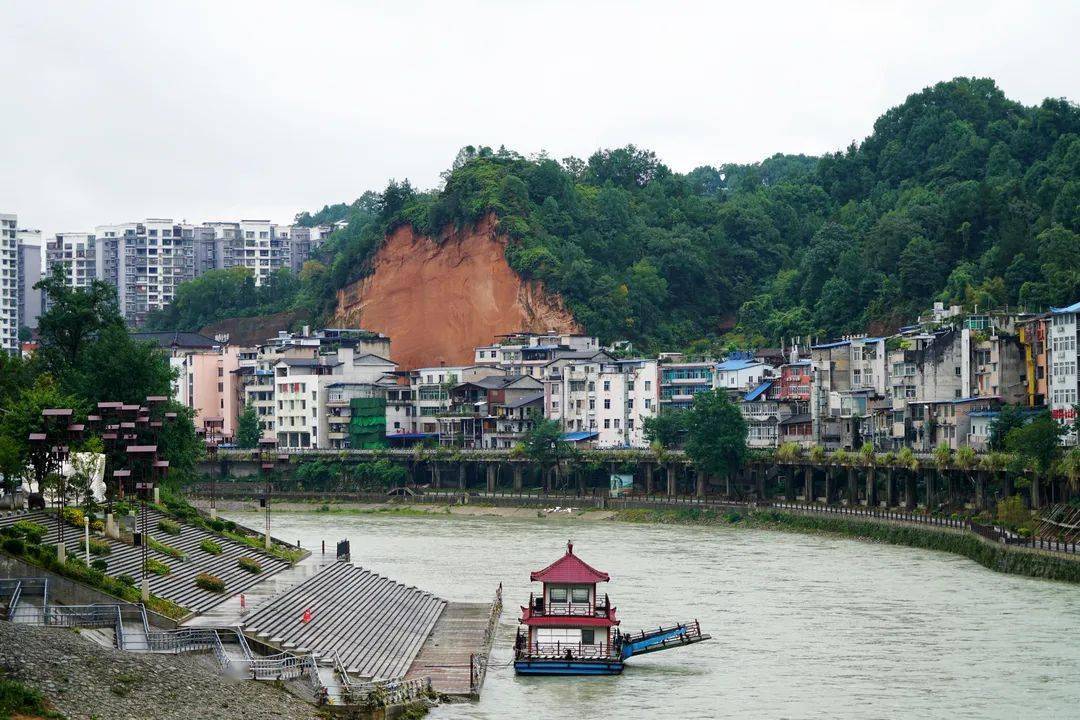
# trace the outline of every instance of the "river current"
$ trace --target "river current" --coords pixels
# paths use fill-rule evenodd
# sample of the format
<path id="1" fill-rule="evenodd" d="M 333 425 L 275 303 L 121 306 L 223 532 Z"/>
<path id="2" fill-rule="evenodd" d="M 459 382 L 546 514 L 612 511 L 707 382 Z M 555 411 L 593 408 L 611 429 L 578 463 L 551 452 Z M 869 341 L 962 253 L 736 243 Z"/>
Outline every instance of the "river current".
<path id="1" fill-rule="evenodd" d="M 316 549 L 348 537 L 355 563 L 454 601 L 489 601 L 502 581 L 505 605 L 481 702 L 436 707 L 430 718 L 475 719 L 522 718 L 1080 718 L 1080 587 L 1000 574 L 955 555 L 850 540 L 736 528 L 642 525 L 552 517 L 532 519 L 447 516 L 350 515 L 288 512 L 273 515 L 273 534 Z M 560 557 L 570 538 L 581 558 L 612 576 L 607 590 L 626 631 L 696 617 L 712 641 L 631 659 L 621 676 L 602 678 L 517 678 L 510 663 L 517 616 L 532 589 L 528 574 Z M 263 526 L 260 514 L 235 512 L 227 516 L 253 527 Z"/>

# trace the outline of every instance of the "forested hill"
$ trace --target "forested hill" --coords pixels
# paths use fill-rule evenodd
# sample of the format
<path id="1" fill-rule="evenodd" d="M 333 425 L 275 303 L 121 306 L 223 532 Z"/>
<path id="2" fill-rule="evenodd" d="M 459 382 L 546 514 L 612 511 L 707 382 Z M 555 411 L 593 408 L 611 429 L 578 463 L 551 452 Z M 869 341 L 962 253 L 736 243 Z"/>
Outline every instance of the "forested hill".
<path id="1" fill-rule="evenodd" d="M 521 156 L 505 149 L 464 148 L 437 192 L 418 192 L 407 183 L 392 182 L 382 194 L 366 193 L 353 204 L 333 206 L 297 219 L 309 223 L 350 216 L 350 225 L 331 240 L 322 263 L 313 263 L 291 302 L 317 315 L 330 312 L 334 290 L 359 277 L 387 231 L 404 222 L 433 235 L 493 213 L 510 242 L 505 253 L 513 269 L 560 293 L 585 328 L 605 340 L 628 337 L 645 349 L 691 347 L 714 342 L 759 344 L 799 335 L 825 336 L 866 329 L 883 330 L 906 322 L 936 299 L 986 307 L 1022 304 L 1033 309 L 1080 300 L 1080 108 L 1065 100 L 1049 100 L 1030 108 L 1007 99 L 992 80 L 961 78 L 920 91 L 881 116 L 865 141 L 821 158 L 779 155 L 752 165 L 701 166 L 686 174 L 674 173 L 651 152 L 630 147 L 596 152 L 587 160 Z"/>

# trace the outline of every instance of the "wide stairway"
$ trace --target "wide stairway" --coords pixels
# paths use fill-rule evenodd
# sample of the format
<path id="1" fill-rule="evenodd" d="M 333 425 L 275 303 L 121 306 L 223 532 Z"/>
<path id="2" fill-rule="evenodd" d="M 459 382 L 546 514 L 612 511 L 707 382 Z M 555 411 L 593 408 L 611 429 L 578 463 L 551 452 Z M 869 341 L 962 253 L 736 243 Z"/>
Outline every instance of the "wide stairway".
<path id="1" fill-rule="evenodd" d="M 296 652 L 311 652 L 322 658 L 336 658 L 350 675 L 367 680 L 385 680 L 403 677 L 446 606 L 446 601 L 414 587 L 408 586 L 346 562 L 337 562 L 258 609 L 243 621 L 246 633 L 285 650 Z M 311 614 L 305 623 L 306 611 Z"/>
<path id="2" fill-rule="evenodd" d="M 156 509 L 147 508 L 147 529 L 152 538 L 185 554 L 182 560 L 149 548 L 146 555 L 170 567 L 170 572 L 163 576 L 149 574 L 150 592 L 195 612 L 202 612 L 257 584 L 266 578 L 289 567 L 289 563 L 262 551 L 190 525 L 180 523 L 181 535 L 170 535 L 158 529 L 158 523 L 167 517 Z M 101 557 L 107 564 L 106 574 L 113 577 L 127 575 L 138 582 L 142 575 L 142 549 L 118 541 L 100 534 L 91 534 L 92 539 L 108 542 L 112 552 Z M 42 544 L 55 544 L 58 538 L 55 511 L 13 512 L 0 514 L 0 528 L 25 519 L 47 528 Z M 85 561 L 84 535 L 82 530 L 71 526 L 64 526 L 64 541 L 68 554 Z M 225 582 L 225 593 L 214 593 L 195 586 L 195 577 L 203 572 L 217 576 Z M 243 557 L 254 559 L 262 568 L 258 574 L 239 568 L 238 560 Z M 211 540 L 223 549 L 220 555 L 213 555 L 199 548 L 204 539 Z"/>

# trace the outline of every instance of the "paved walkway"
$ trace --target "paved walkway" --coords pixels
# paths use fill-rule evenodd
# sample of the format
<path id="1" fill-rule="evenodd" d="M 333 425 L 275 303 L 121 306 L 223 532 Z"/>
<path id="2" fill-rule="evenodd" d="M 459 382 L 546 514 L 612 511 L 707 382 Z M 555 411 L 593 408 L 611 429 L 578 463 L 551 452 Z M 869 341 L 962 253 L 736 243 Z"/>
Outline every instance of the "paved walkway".
<path id="1" fill-rule="evenodd" d="M 470 659 L 472 655 L 486 652 L 484 645 L 485 634 L 492 606 L 485 603 L 456 603 L 450 602 L 446 607 L 407 673 L 406 679 L 430 677 L 433 689 L 439 693 L 466 697 L 471 694 L 471 676 Z"/>

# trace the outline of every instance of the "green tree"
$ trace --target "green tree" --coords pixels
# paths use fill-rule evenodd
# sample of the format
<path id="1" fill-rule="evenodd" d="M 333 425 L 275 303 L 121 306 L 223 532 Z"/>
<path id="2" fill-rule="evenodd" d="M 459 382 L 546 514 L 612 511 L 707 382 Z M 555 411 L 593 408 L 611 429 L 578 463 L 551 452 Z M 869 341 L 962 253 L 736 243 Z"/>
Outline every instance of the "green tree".
<path id="1" fill-rule="evenodd" d="M 1020 427 L 1014 428 L 1008 432 L 1005 442 L 1009 452 L 1026 460 L 1029 466 L 1042 477 L 1049 477 L 1056 464 L 1062 458 L 1063 450 L 1059 440 L 1065 431 L 1064 427 L 1050 416 L 1050 412 L 1042 412 L 1030 422 Z"/>
<path id="2" fill-rule="evenodd" d="M 643 430 L 645 438 L 649 443 L 667 449 L 671 449 L 681 447 L 685 441 L 687 433 L 690 415 L 689 410 L 677 409 L 665 409 L 657 414 L 646 418 L 644 422 Z"/>
<path id="3" fill-rule="evenodd" d="M 685 448 L 687 455 L 701 471 L 711 474 L 729 476 L 744 463 L 748 452 L 746 441 L 748 431 L 746 422 L 739 409 L 727 396 L 723 390 L 711 390 L 696 395 L 689 413 L 687 438 Z"/>
<path id="4" fill-rule="evenodd" d="M 253 448 L 257 446 L 261 435 L 261 428 L 258 417 L 254 407 L 247 405 L 239 416 L 236 439 L 239 447 L 245 449 Z"/>
<path id="5" fill-rule="evenodd" d="M 991 450 L 1003 452 L 1006 448 L 1006 438 L 1012 430 L 1023 426 L 1026 421 L 1023 410 L 1019 406 L 1006 404 L 1001 407 L 998 413 L 989 424 L 989 433 L 988 444 Z"/>

